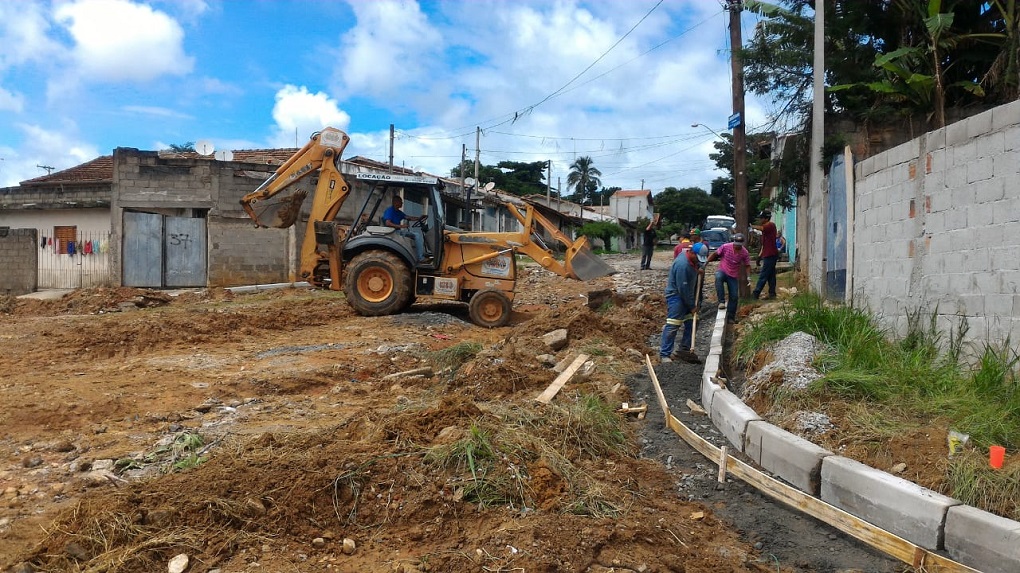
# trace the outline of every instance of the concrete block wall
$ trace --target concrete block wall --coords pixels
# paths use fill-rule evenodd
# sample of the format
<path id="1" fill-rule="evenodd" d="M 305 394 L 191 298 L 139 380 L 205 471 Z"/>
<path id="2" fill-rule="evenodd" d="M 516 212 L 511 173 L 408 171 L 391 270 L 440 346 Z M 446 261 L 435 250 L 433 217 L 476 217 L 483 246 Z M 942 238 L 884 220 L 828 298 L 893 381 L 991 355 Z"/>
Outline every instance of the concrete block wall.
<path id="1" fill-rule="evenodd" d="M 714 424 L 730 443 L 764 469 L 800 490 L 929 550 L 946 552 L 960 563 L 987 573 L 1012 573 L 1020 570 L 1020 523 L 973 508 L 953 499 L 850 459 L 839 456 L 760 419 L 755 412 L 714 381 L 722 353 L 725 318 L 721 313 L 717 318 L 702 380 L 701 395 L 702 405 L 709 413 Z"/>
<path id="2" fill-rule="evenodd" d="M 3 271 L 0 275 L 0 294 L 16 296 L 33 292 L 37 289 L 38 275 L 38 235 L 36 229 L 20 229 L 0 228 L 0 267 Z"/>
<path id="3" fill-rule="evenodd" d="M 290 261 L 289 236 L 292 229 L 276 229 L 256 228 L 246 215 L 243 219 L 209 217 L 207 229 L 209 239 L 208 260 L 208 284 L 213 287 L 292 282 L 291 272 L 295 267 Z"/>
<path id="4" fill-rule="evenodd" d="M 35 185 L 12 187 L 0 189 L 0 211 L 25 209 L 29 210 L 58 207 L 63 206 L 80 207 L 108 205 L 111 197 L 111 188 L 109 184 L 84 184 L 62 185 L 55 189 L 54 184 L 44 185 Z"/>
<path id="5" fill-rule="evenodd" d="M 1020 236 L 1020 126 L 1020 100 L 971 117 L 859 162 L 855 169 L 855 211 L 853 277 L 853 303 L 876 311 L 885 326 L 902 336 L 907 330 L 907 313 L 921 309 L 924 316 L 937 311 L 937 325 L 948 333 L 965 318 L 970 328 L 966 340 L 978 344 L 1020 340 Z"/>

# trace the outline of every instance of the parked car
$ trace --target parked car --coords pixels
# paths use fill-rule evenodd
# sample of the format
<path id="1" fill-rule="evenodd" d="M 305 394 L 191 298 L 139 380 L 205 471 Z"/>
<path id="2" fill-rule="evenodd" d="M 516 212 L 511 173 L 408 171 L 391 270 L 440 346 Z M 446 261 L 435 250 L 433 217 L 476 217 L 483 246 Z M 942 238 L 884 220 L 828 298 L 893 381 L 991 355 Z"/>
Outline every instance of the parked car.
<path id="1" fill-rule="evenodd" d="M 731 241 L 731 236 L 728 230 L 720 228 L 714 228 L 701 231 L 701 235 L 702 239 L 708 239 L 709 249 L 710 254 L 724 244 Z"/>

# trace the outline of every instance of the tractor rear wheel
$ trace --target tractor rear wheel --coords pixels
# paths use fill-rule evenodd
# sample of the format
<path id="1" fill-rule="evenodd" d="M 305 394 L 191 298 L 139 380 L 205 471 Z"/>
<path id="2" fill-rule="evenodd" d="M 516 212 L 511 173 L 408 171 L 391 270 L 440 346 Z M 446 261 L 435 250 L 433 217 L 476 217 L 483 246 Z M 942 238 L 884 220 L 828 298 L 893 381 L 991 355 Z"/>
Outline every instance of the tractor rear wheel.
<path id="1" fill-rule="evenodd" d="M 355 256 L 345 268 L 344 291 L 347 300 L 356 312 L 364 316 L 377 316 L 395 314 L 405 309 L 413 298 L 413 278 L 410 270 L 403 261 L 394 254 L 384 251 L 367 251 Z"/>
<path id="2" fill-rule="evenodd" d="M 472 321 L 477 325 L 490 328 L 504 326 L 510 319 L 512 302 L 502 291 L 491 289 L 485 289 L 475 293 L 469 301 L 469 314 Z"/>

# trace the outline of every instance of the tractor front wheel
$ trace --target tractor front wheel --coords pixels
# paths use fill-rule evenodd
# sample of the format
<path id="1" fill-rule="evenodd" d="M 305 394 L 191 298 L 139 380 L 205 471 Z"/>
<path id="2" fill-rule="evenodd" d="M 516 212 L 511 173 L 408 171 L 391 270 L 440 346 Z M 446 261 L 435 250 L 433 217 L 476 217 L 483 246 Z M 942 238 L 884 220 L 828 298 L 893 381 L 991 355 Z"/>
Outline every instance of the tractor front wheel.
<path id="1" fill-rule="evenodd" d="M 355 256 L 345 268 L 344 291 L 347 300 L 356 312 L 364 316 L 378 316 L 395 314 L 405 309 L 413 298 L 413 278 L 410 270 L 403 261 L 394 254 L 384 251 L 367 251 Z"/>
<path id="2" fill-rule="evenodd" d="M 490 328 L 504 326 L 510 319 L 512 302 L 502 291 L 491 289 L 486 289 L 476 292 L 469 301 L 469 314 L 472 321 L 477 325 Z"/>

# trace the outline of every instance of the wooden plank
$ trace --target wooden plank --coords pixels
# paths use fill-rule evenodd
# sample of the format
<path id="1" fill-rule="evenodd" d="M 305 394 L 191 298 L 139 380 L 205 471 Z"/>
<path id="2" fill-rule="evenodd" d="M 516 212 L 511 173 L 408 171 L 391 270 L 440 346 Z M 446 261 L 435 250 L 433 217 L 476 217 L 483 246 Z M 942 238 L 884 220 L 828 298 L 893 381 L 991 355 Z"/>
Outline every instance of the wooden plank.
<path id="1" fill-rule="evenodd" d="M 548 404 L 564 385 L 589 358 L 587 354 L 582 353 L 577 356 L 567 369 L 558 376 L 540 395 L 536 397 L 536 401 L 543 403 Z"/>
<path id="2" fill-rule="evenodd" d="M 648 372 L 653 382 L 653 386 L 655 390 L 658 402 L 662 411 L 663 412 L 668 424 L 668 419 L 670 415 L 670 412 L 663 393 L 653 367 L 649 355 L 645 354 L 645 361 Z"/>
<path id="3" fill-rule="evenodd" d="M 733 475 L 774 499 L 824 522 L 884 553 L 912 566 L 921 573 L 980 573 L 979 571 L 928 550 L 878 527 L 802 491 L 764 474 L 738 459 L 728 455 L 725 468 Z M 666 425 L 675 432 L 694 449 L 710 460 L 720 460 L 722 448 L 715 446 L 694 432 L 664 408 L 666 415 Z M 661 388 L 646 355 L 646 361 L 657 395 L 662 396 Z M 664 398 L 660 398 L 661 404 L 665 403 Z"/>

